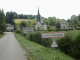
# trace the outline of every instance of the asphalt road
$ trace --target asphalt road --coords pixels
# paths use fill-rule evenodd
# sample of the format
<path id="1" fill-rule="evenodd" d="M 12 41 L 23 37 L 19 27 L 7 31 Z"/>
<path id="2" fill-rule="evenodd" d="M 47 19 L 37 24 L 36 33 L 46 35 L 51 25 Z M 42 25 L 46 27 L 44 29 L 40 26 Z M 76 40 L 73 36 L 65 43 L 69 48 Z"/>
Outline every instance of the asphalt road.
<path id="1" fill-rule="evenodd" d="M 25 56 L 25 53 L 16 39 L 13 33 L 11 32 L 6 32 L 6 33 L 3 38 L 0 39 L 0 60 L 27 60 Z"/>

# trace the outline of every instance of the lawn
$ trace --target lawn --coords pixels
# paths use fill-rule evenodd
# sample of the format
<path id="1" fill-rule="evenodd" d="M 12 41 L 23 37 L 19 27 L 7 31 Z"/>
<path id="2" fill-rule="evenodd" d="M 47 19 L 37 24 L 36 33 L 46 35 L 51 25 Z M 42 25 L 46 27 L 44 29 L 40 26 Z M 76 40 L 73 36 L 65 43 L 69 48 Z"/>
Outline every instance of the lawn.
<path id="1" fill-rule="evenodd" d="M 29 60 L 74 60 L 74 59 L 66 55 L 58 50 L 54 50 L 50 48 L 47 48 L 36 43 L 32 42 L 28 40 L 24 37 L 21 35 L 14 33 L 15 37 L 17 38 L 20 43 L 22 47 L 27 53 L 26 55 Z"/>

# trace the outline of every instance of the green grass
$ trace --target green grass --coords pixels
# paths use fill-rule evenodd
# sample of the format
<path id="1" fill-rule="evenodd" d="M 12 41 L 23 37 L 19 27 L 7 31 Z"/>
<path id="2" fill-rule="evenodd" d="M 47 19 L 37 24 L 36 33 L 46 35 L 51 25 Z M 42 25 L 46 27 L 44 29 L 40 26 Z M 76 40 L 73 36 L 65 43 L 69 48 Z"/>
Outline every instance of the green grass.
<path id="1" fill-rule="evenodd" d="M 2 38 L 4 35 L 5 34 L 0 34 L 0 38 Z"/>
<path id="2" fill-rule="evenodd" d="M 27 53 L 26 55 L 29 60 L 74 60 L 74 59 L 66 55 L 58 50 L 52 50 L 51 48 L 47 48 L 36 43 L 32 42 L 28 40 L 26 40 L 26 38 L 18 34 L 14 33 L 16 37 L 20 43 L 23 48 L 24 48 Z"/>

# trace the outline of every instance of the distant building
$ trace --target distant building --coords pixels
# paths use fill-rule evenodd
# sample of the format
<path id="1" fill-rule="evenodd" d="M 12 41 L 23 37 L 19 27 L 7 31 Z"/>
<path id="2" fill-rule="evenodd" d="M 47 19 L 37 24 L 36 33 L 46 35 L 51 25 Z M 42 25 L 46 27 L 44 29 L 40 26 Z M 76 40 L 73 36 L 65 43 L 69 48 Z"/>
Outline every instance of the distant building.
<path id="1" fill-rule="evenodd" d="M 61 29 L 68 29 L 68 22 L 64 21 L 62 22 L 61 23 L 60 21 Z"/>
<path id="2" fill-rule="evenodd" d="M 14 31 L 14 26 L 11 24 L 7 24 L 6 32 L 7 31 Z"/>
<path id="3" fill-rule="evenodd" d="M 39 7 L 38 9 L 37 20 L 37 22 L 35 26 L 35 30 L 47 30 L 46 24 L 45 24 L 41 21 L 41 17 L 39 11 Z"/>
<path id="4" fill-rule="evenodd" d="M 33 32 L 34 30 L 34 28 L 30 28 L 22 27 L 23 32 L 26 33 Z"/>

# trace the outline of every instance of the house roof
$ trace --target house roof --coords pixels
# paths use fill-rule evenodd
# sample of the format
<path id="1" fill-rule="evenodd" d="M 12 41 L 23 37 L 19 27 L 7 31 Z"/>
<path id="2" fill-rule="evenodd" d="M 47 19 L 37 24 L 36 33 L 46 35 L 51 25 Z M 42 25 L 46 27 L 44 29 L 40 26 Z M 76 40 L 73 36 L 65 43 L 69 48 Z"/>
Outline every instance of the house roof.
<path id="1" fill-rule="evenodd" d="M 31 28 L 22 27 L 22 30 L 33 30 L 35 29 L 31 27 Z"/>
<path id="2" fill-rule="evenodd" d="M 5 24 L 9 27 L 15 27 L 11 24 Z"/>

